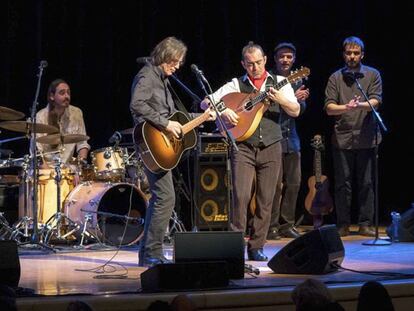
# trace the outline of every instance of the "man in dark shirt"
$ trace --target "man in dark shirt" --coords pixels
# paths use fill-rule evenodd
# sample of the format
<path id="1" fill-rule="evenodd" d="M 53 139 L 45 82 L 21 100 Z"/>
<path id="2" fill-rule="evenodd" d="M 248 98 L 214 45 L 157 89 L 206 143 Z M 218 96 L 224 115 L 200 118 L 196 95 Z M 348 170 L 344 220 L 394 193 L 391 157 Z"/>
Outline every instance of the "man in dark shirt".
<path id="1" fill-rule="evenodd" d="M 145 121 L 149 122 L 158 129 L 171 134 L 178 139 L 182 136 L 183 130 L 181 123 L 167 119 L 177 111 L 174 105 L 174 101 L 170 90 L 171 86 L 168 77 L 178 70 L 183 63 L 187 50 L 186 44 L 174 37 L 167 37 L 158 44 L 151 53 L 151 61 L 144 66 L 135 77 L 132 86 L 132 96 L 130 106 L 131 113 L 135 124 L 140 124 Z M 139 266 L 151 266 L 162 263 L 168 262 L 163 253 L 163 240 L 175 203 L 175 195 L 172 172 L 167 170 L 160 173 L 151 172 L 146 167 L 145 171 L 150 185 L 151 197 L 145 218 L 144 235 L 140 243 Z"/>
<path id="2" fill-rule="evenodd" d="M 298 238 L 300 234 L 295 227 L 295 215 L 297 199 L 301 181 L 301 162 L 300 139 L 296 129 L 296 123 L 294 118 L 281 110 L 279 122 L 281 127 L 283 138 L 281 142 L 282 148 L 282 173 L 279 180 L 273 202 L 271 221 L 267 239 L 280 239 L 281 236 L 291 238 Z M 289 76 L 296 59 L 296 48 L 292 43 L 286 42 L 282 42 L 275 47 L 273 52 L 275 64 L 275 68 L 274 73 L 282 79 Z M 309 89 L 300 81 L 292 85 L 297 99 L 300 106 L 300 115 L 306 110 L 306 104 L 305 100 L 309 97 Z"/>
<path id="3" fill-rule="evenodd" d="M 380 73 L 375 69 L 361 64 L 364 54 L 364 44 L 362 40 L 356 37 L 347 37 L 343 43 L 343 55 L 345 67 L 338 70 L 331 75 L 328 81 L 325 92 L 325 109 L 327 114 L 335 118 L 335 124 L 332 138 L 333 152 L 333 160 L 335 172 L 335 200 L 338 228 L 341 236 L 345 236 L 350 234 L 352 191 L 353 187 L 357 192 L 359 212 L 358 219 L 359 229 L 358 233 L 365 236 L 376 236 L 372 226 L 374 211 L 374 182 L 372 173 L 375 159 L 375 149 L 381 141 L 381 134 L 368 102 L 367 103 L 354 81 L 357 77 L 373 108 L 378 109 L 382 99 L 382 83 Z M 355 179 L 356 185 L 352 187 Z"/>
<path id="4" fill-rule="evenodd" d="M 278 123 L 280 110 L 282 109 L 291 116 L 298 116 L 300 108 L 292 88 L 289 83 L 278 90 L 274 87 L 277 81 L 275 76 L 266 71 L 265 67 L 267 58 L 260 45 L 250 42 L 243 48 L 241 63 L 247 74 L 233 79 L 224 85 L 210 96 L 216 103 L 227 94 L 236 92 L 241 93 L 267 92 L 268 102 L 264 105 L 269 105 L 256 129 L 251 136 L 237 143 L 239 151 L 232 150 L 231 158 L 232 166 L 232 181 L 234 192 L 234 204 L 231 216 L 231 228 L 235 231 L 245 232 L 247 223 L 247 211 L 251 197 L 253 182 L 256 178 L 256 207 L 252 222 L 252 226 L 247 248 L 248 260 L 264 261 L 268 259 L 263 250 L 269 226 L 273 198 L 275 193 L 277 177 L 281 168 L 281 144 L 282 136 L 280 127 Z M 228 124 L 237 125 L 240 118 L 238 114 L 228 107 L 222 114 L 224 119 Z M 207 107 L 208 100 L 203 100 L 202 108 Z"/>

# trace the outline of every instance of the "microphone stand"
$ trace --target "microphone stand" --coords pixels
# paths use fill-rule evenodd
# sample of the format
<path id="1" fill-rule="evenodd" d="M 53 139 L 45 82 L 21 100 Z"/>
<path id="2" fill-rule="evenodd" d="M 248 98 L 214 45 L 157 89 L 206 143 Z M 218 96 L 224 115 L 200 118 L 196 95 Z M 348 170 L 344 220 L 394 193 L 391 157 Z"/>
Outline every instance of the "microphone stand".
<path id="1" fill-rule="evenodd" d="M 39 67 L 39 71 L 37 75 L 38 79 L 37 84 L 34 101 L 33 101 L 31 109 L 31 122 L 32 128 L 30 144 L 30 149 L 32 172 L 33 191 L 32 198 L 33 224 L 33 230 L 32 235 L 30 240 L 31 244 L 38 245 L 50 250 L 54 251 L 52 248 L 40 242 L 38 231 L 38 170 L 36 148 L 36 118 L 38 102 L 38 99 L 43 71 L 43 69 L 47 67 L 47 61 L 41 60 Z"/>
<path id="2" fill-rule="evenodd" d="M 375 119 L 376 125 L 375 141 L 374 154 L 374 171 L 373 169 L 374 175 L 374 196 L 375 228 L 375 236 L 374 240 L 363 242 L 362 245 L 373 246 L 383 246 L 390 245 L 392 242 L 379 238 L 379 229 L 378 231 L 379 223 L 379 219 L 378 196 L 378 137 L 379 125 L 385 134 L 388 130 L 382 120 L 379 114 L 372 105 L 369 101 L 367 94 L 363 90 L 359 82 L 359 79 L 354 75 L 353 80 L 354 80 L 359 90 L 370 107 Z"/>
<path id="3" fill-rule="evenodd" d="M 194 101 L 201 102 L 200 96 L 199 98 L 195 93 L 194 93 L 184 84 L 174 75 L 176 74 L 172 74 L 171 77 L 175 81 L 187 92 Z"/>
<path id="4" fill-rule="evenodd" d="M 230 150 L 240 151 L 231 132 L 228 131 L 227 127 L 222 118 L 213 97 L 209 95 L 213 93 L 212 89 L 206 78 L 204 77 L 201 71 L 197 74 L 196 74 L 198 82 L 200 86 L 206 95 L 214 109 L 216 113 L 216 117 L 220 126 L 225 132 L 227 146 L 232 148 L 229 148 L 227 157 L 226 162 L 226 168 L 228 185 L 229 193 L 229 208 L 228 215 L 233 214 L 229 211 L 233 210 L 234 204 L 232 187 L 233 187 L 230 158 Z M 207 90 L 203 82 L 204 81 L 206 83 L 209 89 L 209 93 Z M 229 228 L 231 222 L 229 217 L 229 223 L 228 221 Z"/>

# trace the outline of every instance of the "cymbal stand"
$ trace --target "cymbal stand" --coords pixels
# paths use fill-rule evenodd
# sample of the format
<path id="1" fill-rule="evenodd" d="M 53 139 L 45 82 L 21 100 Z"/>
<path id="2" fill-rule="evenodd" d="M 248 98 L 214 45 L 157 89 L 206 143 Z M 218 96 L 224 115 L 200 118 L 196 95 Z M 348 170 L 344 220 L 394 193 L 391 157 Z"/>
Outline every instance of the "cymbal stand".
<path id="1" fill-rule="evenodd" d="M 33 228 L 30 243 L 25 246 L 39 246 L 46 249 L 54 251 L 52 248 L 46 245 L 40 240 L 38 228 L 38 166 L 36 152 L 37 147 L 36 143 L 37 139 L 36 136 L 37 132 L 36 125 L 36 118 L 38 102 L 38 98 L 40 91 L 41 77 L 42 79 L 43 69 L 47 67 L 47 62 L 43 59 L 38 67 L 39 71 L 37 75 L 38 78 L 34 101 L 32 102 L 30 122 L 31 122 L 30 145 L 31 167 L 33 187 L 33 192 L 31 197 L 32 201 L 33 219 Z M 30 129 L 27 129 L 27 135 L 29 136 Z"/>
<path id="2" fill-rule="evenodd" d="M 56 213 L 49 218 L 46 222 L 41 234 L 44 234 L 44 240 L 46 244 L 48 244 L 53 235 L 58 240 L 65 240 L 69 236 L 80 229 L 80 225 L 73 221 L 68 217 L 61 212 L 61 188 L 62 174 L 61 170 L 62 162 L 59 156 L 55 164 L 55 170 L 56 174 L 55 179 L 57 194 L 57 200 Z M 64 231 L 64 226 L 72 229 L 63 234 L 61 233 Z M 43 232 L 46 231 L 46 233 Z"/>

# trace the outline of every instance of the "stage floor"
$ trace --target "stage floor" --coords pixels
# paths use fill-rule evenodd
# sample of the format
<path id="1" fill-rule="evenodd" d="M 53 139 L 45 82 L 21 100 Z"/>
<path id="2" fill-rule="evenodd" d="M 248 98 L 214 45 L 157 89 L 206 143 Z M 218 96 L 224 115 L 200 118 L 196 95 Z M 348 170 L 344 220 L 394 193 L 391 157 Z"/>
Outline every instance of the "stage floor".
<path id="1" fill-rule="evenodd" d="M 339 269 L 335 272 L 322 275 L 300 275 L 276 274 L 264 263 L 245 261 L 260 270 L 260 276 L 245 274 L 244 279 L 230 281 L 230 285 L 225 288 L 210 290 L 187 291 L 196 303 L 200 310 L 270 310 L 277 305 L 279 310 L 294 310 L 290 297 L 290 293 L 295 285 L 310 277 L 319 279 L 328 285 L 336 299 L 348 310 L 354 310 L 356 298 L 361 284 L 369 280 L 379 280 L 386 285 L 396 304 L 403 310 L 405 305 L 414 304 L 414 243 L 396 243 L 386 246 L 364 246 L 362 242 L 372 240 L 358 235 L 352 235 L 342 239 L 345 249 L 345 255 L 342 267 L 353 271 Z M 55 310 L 64 310 L 69 300 L 84 300 L 91 304 L 95 310 L 145 310 L 151 301 L 158 299 L 170 301 L 176 294 L 172 292 L 156 293 L 142 293 L 139 275 L 147 269 L 137 266 L 138 252 L 136 246 L 118 250 L 81 250 L 69 249 L 69 251 L 56 253 L 19 249 L 21 269 L 20 287 L 33 290 L 34 295 L 26 297 L 18 297 L 19 310 L 38 310 L 48 308 Z M 271 258 L 292 239 L 283 239 L 278 241 L 269 241 L 265 248 L 266 255 Z M 166 257 L 172 257 L 172 247 L 168 247 Z"/>

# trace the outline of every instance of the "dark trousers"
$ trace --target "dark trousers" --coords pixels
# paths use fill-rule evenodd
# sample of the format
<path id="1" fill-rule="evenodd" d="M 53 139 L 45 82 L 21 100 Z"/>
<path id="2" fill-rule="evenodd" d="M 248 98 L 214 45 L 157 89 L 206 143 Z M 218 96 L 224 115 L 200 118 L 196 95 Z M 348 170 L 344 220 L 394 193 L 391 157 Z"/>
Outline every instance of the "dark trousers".
<path id="1" fill-rule="evenodd" d="M 143 238 L 140 242 L 140 253 L 139 257 L 141 266 L 146 258 L 163 258 L 163 242 L 165 234 L 175 203 L 175 193 L 171 171 L 158 174 L 154 174 L 147 170 L 145 171 L 150 187 L 151 197 L 145 219 L 144 230 L 144 234 Z"/>
<path id="2" fill-rule="evenodd" d="M 232 171 L 234 195 L 234 203 L 231 220 L 231 226 L 234 231 L 238 231 L 245 232 L 246 228 L 247 214 L 249 203 L 250 202 L 254 177 L 256 176 L 256 209 L 251 224 L 251 235 L 247 245 L 248 249 L 255 249 L 262 248 L 265 243 L 270 221 L 272 202 L 275 192 L 277 179 L 281 165 L 281 145 L 279 142 L 264 148 L 253 147 L 242 143 L 238 145 L 239 151 L 232 154 Z"/>
<path id="3" fill-rule="evenodd" d="M 301 152 L 294 152 L 290 153 L 282 153 L 282 160 L 283 166 L 279 178 L 279 182 L 277 183 L 275 195 L 273 200 L 271 218 L 270 229 L 274 229 L 283 231 L 283 229 L 292 227 L 295 222 L 295 216 L 297 200 L 301 181 Z"/>
<path id="4" fill-rule="evenodd" d="M 357 191 L 358 207 L 359 208 L 358 221 L 358 225 L 371 225 L 373 220 L 374 210 L 374 185 L 372 176 L 375 152 L 374 148 L 368 149 L 362 149 L 348 150 L 333 148 L 333 155 L 335 174 L 335 201 L 338 227 L 351 225 L 352 188 Z M 355 179 L 357 185 L 352 185 Z"/>

